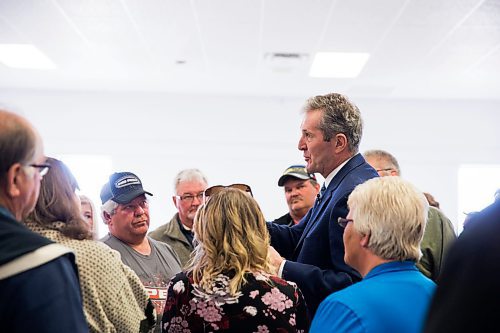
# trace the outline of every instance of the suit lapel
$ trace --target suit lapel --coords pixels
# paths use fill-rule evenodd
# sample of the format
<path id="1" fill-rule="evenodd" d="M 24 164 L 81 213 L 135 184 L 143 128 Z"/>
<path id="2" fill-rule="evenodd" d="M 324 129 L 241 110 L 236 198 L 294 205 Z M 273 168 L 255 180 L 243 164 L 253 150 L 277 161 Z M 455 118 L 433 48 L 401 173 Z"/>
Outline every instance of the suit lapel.
<path id="1" fill-rule="evenodd" d="M 320 203 L 315 203 L 312 209 L 311 215 L 294 251 L 293 257 L 297 256 L 300 249 L 305 238 L 312 229 L 319 219 L 318 218 L 323 212 L 327 207 L 332 199 L 333 193 L 335 191 L 346 176 L 348 174 L 355 168 L 362 164 L 364 160 L 360 154 L 357 154 L 336 174 L 330 183 Z"/>

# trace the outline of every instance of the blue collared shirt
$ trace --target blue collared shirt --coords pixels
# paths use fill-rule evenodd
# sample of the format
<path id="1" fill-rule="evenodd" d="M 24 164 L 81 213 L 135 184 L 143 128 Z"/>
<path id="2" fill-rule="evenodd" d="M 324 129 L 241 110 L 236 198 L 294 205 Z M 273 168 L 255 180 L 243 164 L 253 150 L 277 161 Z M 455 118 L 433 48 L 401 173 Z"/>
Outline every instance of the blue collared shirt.
<path id="1" fill-rule="evenodd" d="M 370 271 L 362 281 L 328 296 L 320 305 L 313 320 L 310 332 L 334 332 L 339 333 L 346 332 L 381 333 L 392 332 L 419 333 L 422 329 L 430 302 L 435 289 L 435 283 L 420 273 L 412 261 L 394 261 L 377 266 Z"/>

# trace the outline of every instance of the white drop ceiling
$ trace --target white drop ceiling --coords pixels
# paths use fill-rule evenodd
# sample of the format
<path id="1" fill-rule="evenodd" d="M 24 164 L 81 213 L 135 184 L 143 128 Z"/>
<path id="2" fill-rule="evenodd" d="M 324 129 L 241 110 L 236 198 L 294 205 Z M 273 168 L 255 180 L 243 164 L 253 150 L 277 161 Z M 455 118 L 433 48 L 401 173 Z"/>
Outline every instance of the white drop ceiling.
<path id="1" fill-rule="evenodd" d="M 34 44 L 58 66 L 56 70 L 34 70 L 10 68 L 0 63 L 0 89 L 33 89 L 101 91 L 142 91 L 263 96 L 306 96 L 338 90 L 352 96 L 390 98 L 433 99 L 500 99 L 500 0 L 205 0 L 0 0 L 0 43 Z M 359 77 L 350 79 L 310 78 L 308 74 L 315 52 L 368 52 L 371 56 Z"/>

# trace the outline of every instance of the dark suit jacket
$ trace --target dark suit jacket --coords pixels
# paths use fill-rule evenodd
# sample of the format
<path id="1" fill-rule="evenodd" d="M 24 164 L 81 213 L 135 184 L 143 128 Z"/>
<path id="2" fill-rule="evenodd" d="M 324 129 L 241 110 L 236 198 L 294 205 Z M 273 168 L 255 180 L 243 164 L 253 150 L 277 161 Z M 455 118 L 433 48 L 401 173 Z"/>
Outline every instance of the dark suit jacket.
<path id="1" fill-rule="evenodd" d="M 311 318 L 314 314 L 320 302 L 333 292 L 344 288 L 359 280 L 361 275 L 344 262 L 343 230 L 337 223 L 338 217 L 346 217 L 348 212 L 347 203 L 348 197 L 355 187 L 367 180 L 378 176 L 375 170 L 367 163 L 361 155 L 357 154 L 337 173 L 330 183 L 321 200 L 317 201 L 300 223 L 292 227 L 283 226 L 268 222 L 272 245 L 283 256 L 287 259 L 283 271 L 283 278 L 297 283 L 305 298 Z"/>
<path id="2" fill-rule="evenodd" d="M 445 260 L 442 272 L 438 280 L 438 287 L 429 311 L 429 315 L 425 330 L 426 333 L 449 332 L 457 333 L 464 332 L 499 332 L 498 319 L 500 309 L 500 200 L 496 202 L 473 217 L 468 226 L 452 246 Z"/>

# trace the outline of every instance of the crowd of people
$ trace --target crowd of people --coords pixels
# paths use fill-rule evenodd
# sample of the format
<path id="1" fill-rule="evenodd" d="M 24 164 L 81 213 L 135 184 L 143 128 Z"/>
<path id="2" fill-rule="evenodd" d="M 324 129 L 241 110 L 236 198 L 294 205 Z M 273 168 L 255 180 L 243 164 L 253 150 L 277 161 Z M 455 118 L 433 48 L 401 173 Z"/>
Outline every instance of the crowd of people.
<path id="1" fill-rule="evenodd" d="M 398 161 L 391 153 L 381 150 L 359 151 L 363 130 L 361 111 L 345 95 L 334 93 L 309 98 L 304 107 L 298 148 L 303 154 L 305 165 L 291 165 L 279 176 L 277 185 L 283 189 L 289 212 L 274 220 L 266 221 L 249 185 L 239 184 L 209 186 L 208 178 L 198 169 L 181 170 L 174 178 L 172 201 L 178 212 L 165 224 L 150 232 L 149 196 L 139 176 L 129 171 L 114 172 L 102 187 L 100 213 L 88 198 L 78 194 L 78 181 L 61 160 L 45 156 L 42 137 L 27 119 L 5 110 L 0 110 L 0 312 L 0 329 L 7 332 L 284 332 L 455 332 L 493 331 L 495 314 L 500 308 L 496 295 L 499 290 L 498 275 L 500 200 L 472 217 L 469 226 L 457 240 L 452 223 L 443 213 L 433 196 L 420 190 L 402 177 Z M 108 228 L 108 233 L 103 239 L 96 239 L 98 214 Z M 315 174 L 319 174 L 326 180 L 320 185 Z"/>

